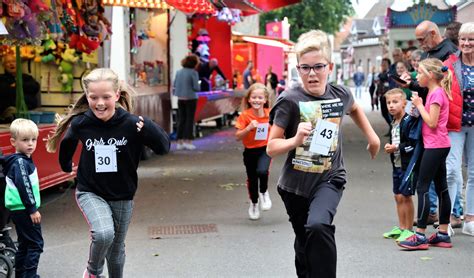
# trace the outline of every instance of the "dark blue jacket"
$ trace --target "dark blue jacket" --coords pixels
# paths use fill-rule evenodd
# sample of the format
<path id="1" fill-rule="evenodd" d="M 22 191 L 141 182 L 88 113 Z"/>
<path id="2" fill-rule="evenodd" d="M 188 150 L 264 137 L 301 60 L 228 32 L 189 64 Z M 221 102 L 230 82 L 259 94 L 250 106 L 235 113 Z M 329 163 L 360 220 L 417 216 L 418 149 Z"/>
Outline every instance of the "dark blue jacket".
<path id="1" fill-rule="evenodd" d="M 422 121 L 421 117 L 416 118 L 406 114 L 402 120 L 401 133 L 403 132 L 404 136 L 407 136 L 407 140 L 411 143 L 404 145 L 400 144 L 400 149 L 404 148 L 406 150 L 413 148 L 410 152 L 410 158 L 405 168 L 403 166 L 403 158 L 402 161 L 402 169 L 404 170 L 404 174 L 400 188 L 409 187 L 408 190 L 414 192 L 417 180 L 419 165 L 424 148 L 423 143 L 421 129 L 422 125 Z M 407 158 L 405 156 L 405 161 Z"/>

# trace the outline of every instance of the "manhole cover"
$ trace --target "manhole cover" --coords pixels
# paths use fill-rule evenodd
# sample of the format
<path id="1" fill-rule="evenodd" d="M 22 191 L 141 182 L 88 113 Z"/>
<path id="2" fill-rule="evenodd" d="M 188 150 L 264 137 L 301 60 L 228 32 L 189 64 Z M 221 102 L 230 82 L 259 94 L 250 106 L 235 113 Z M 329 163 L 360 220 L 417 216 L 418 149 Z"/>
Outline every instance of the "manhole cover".
<path id="1" fill-rule="evenodd" d="M 217 233 L 217 224 L 190 224 L 188 225 L 177 225 L 155 226 L 150 226 L 148 229 L 150 237 L 162 235 L 173 235 L 190 234 L 213 233 Z"/>

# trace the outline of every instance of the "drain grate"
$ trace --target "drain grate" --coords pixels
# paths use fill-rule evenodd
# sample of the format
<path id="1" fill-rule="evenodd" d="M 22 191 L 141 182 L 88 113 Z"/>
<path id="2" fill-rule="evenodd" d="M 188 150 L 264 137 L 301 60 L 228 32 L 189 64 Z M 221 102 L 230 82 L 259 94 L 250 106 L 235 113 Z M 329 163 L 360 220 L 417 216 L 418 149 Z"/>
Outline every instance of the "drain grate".
<path id="1" fill-rule="evenodd" d="M 161 235 L 175 235 L 190 234 L 213 233 L 217 233 L 217 224 L 190 224 L 188 225 L 178 225 L 156 226 L 152 226 L 148 227 L 148 230 L 150 237 Z"/>

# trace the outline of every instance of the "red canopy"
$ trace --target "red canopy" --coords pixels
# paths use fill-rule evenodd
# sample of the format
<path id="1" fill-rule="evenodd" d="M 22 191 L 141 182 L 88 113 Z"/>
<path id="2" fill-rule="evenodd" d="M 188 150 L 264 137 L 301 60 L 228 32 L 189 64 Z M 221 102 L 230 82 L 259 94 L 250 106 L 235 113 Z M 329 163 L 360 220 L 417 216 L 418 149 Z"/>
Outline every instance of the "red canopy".
<path id="1" fill-rule="evenodd" d="M 286 6 L 298 3 L 302 0 L 223 0 L 224 4 L 229 8 L 240 9 L 244 15 L 249 15 L 266 12 Z M 217 1 L 211 1 L 214 2 L 219 2 Z"/>
<path id="2" fill-rule="evenodd" d="M 211 15 L 215 13 L 217 11 L 216 10 L 213 4 L 206 0 L 165 0 L 168 4 L 181 11 L 185 13 L 192 13 L 207 14 Z"/>
<path id="3" fill-rule="evenodd" d="M 249 15 L 261 13 L 266 12 L 286 6 L 301 2 L 301 0 L 219 0 L 165 0 L 167 4 L 168 4 L 186 13 L 212 14 L 216 12 L 214 5 L 219 6 L 225 6 L 232 9 L 237 9 L 241 10 L 243 15 Z"/>

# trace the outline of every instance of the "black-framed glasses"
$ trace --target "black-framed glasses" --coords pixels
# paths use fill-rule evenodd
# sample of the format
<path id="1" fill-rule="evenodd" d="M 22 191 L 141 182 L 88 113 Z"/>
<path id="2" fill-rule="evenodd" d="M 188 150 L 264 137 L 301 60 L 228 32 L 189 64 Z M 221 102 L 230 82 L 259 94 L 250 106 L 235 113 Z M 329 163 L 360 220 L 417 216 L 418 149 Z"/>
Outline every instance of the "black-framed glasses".
<path id="1" fill-rule="evenodd" d="M 419 38 L 418 36 L 416 39 L 419 43 L 423 43 L 427 38 L 429 34 L 430 33 L 426 33 L 423 37 Z"/>
<path id="2" fill-rule="evenodd" d="M 315 73 L 319 73 L 321 72 L 325 69 L 328 64 L 325 64 L 319 63 L 312 66 L 307 65 L 305 64 L 296 66 L 297 68 L 300 73 L 305 75 L 310 73 L 310 72 L 312 68 Z"/>

